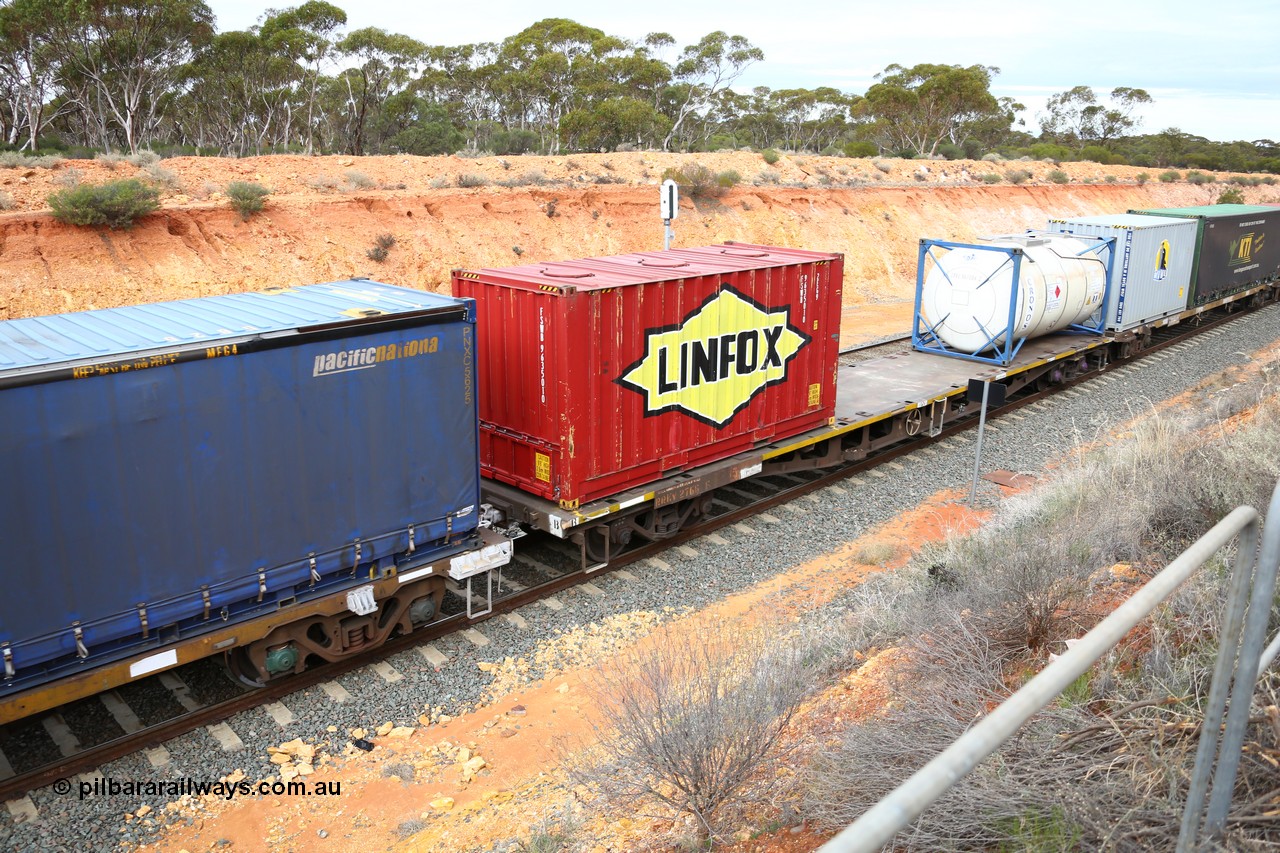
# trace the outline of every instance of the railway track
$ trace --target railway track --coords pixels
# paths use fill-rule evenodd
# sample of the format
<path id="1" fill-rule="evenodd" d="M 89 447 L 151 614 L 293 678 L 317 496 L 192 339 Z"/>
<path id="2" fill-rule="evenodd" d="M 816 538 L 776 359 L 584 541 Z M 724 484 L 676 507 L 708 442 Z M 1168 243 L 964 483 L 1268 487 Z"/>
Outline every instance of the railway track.
<path id="1" fill-rule="evenodd" d="M 864 343 L 840 349 L 839 354 L 840 365 L 848 365 L 876 357 L 881 357 L 887 352 L 909 349 L 912 338 L 911 334 L 890 336 Z"/>
<path id="2" fill-rule="evenodd" d="M 216 738 L 230 731 L 217 725 L 235 714 L 279 701 L 290 694 L 333 682 L 343 675 L 412 648 L 426 649 L 433 641 L 587 581 L 599 574 L 582 572 L 577 552 L 560 540 L 541 534 L 523 538 L 517 556 L 498 578 L 491 612 L 468 618 L 465 587 L 450 586 L 440 621 L 362 654 L 251 690 L 238 687 L 210 660 L 201 661 L 0 729 L 0 801 L 10 800 L 52 782 L 85 773 L 124 756 L 159 747 L 166 741 L 207 725 Z M 976 415 L 950 425 L 934 438 L 921 437 L 838 468 L 761 477 L 722 488 L 713 494 L 712 510 L 700 524 L 664 541 L 641 546 L 615 558 L 604 571 L 612 571 L 659 555 L 672 548 L 863 472 L 977 425 Z M 1228 314 L 1199 323 L 1157 330 L 1149 347 L 1115 365 L 1136 361 L 1236 319 L 1240 314 Z M 992 412 L 993 417 L 1031 404 L 1097 376 L 1107 370 L 1088 374 L 1052 389 L 1025 393 Z M 841 351 L 843 357 L 901 345 L 910 336 L 898 336 Z M 83 737 L 83 727 L 97 727 L 95 736 Z M 131 710 L 140 705 L 151 709 L 145 714 Z"/>

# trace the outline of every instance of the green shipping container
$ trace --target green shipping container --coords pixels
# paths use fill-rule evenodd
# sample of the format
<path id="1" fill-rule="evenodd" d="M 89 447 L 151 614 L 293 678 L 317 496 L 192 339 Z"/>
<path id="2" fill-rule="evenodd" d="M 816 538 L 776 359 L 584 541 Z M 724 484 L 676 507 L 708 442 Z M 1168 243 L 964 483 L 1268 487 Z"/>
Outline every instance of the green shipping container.
<path id="1" fill-rule="evenodd" d="M 1224 204 L 1180 208 L 1130 209 L 1129 213 L 1190 219 L 1199 222 L 1193 262 L 1194 274 L 1187 307 L 1196 307 L 1248 289 L 1253 286 L 1280 278 L 1280 210 L 1273 206 Z"/>

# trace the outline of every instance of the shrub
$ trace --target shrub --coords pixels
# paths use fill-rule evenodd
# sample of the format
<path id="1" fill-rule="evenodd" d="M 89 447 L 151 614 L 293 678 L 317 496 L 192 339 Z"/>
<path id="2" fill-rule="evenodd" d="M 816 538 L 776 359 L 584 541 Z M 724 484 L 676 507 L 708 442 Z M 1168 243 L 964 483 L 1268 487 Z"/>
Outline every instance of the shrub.
<path id="1" fill-rule="evenodd" d="M 569 853 L 589 847 L 583 847 L 578 837 L 581 827 L 581 821 L 570 799 L 553 814 L 548 815 L 529 827 L 527 838 L 510 838 L 499 842 L 491 848 L 491 853 Z"/>
<path id="2" fill-rule="evenodd" d="M 815 683 L 815 646 L 772 636 L 764 630 L 743 628 L 734 623 L 705 622 L 679 629 L 660 627 L 644 645 L 623 652 L 588 687 L 591 704 L 600 709 L 599 721 L 592 723 L 595 751 L 586 761 L 565 762 L 572 781 L 598 791 L 609 805 L 628 810 L 645 801 L 655 801 L 695 819 L 700 842 L 709 839 L 717 810 L 733 799 L 756 773 L 776 760 L 783 745 L 782 737 L 801 702 Z"/>
<path id="3" fill-rule="evenodd" d="M 137 167 L 143 168 L 155 165 L 163 158 L 157 153 L 150 150 L 141 150 L 134 154 L 128 155 L 124 158 L 131 164 Z"/>
<path id="4" fill-rule="evenodd" d="M 519 179 L 519 185 L 524 185 L 545 186 L 551 182 L 542 171 L 537 169 L 525 172 Z"/>
<path id="5" fill-rule="evenodd" d="M 157 162 L 144 167 L 145 172 L 150 180 L 156 184 L 167 189 L 175 190 L 180 187 L 180 183 L 177 174 L 170 170 L 159 166 Z"/>
<path id="6" fill-rule="evenodd" d="M 227 184 L 224 191 L 229 201 L 230 206 L 240 215 L 242 221 L 246 221 L 254 214 L 263 210 L 265 197 L 269 194 L 270 190 L 256 183 L 235 181 Z"/>
<path id="7" fill-rule="evenodd" d="M 996 520 L 966 541 L 930 549 L 905 570 L 871 578 L 852 594 L 848 642 L 855 647 L 902 648 L 900 672 L 883 680 L 891 692 L 878 713 L 848 725 L 838 746 L 812 761 L 804 776 L 810 816 L 836 828 L 848 823 L 967 730 L 1043 661 L 1015 648 L 1035 636 L 1058 640 L 1079 636 L 1111 608 L 1116 593 L 1104 592 L 1103 613 L 1085 614 L 1076 599 L 1062 597 L 1064 583 L 1079 593 L 1108 588 L 1119 578 L 1106 568 L 1117 561 L 1163 562 L 1235 505 L 1264 503 L 1280 469 L 1280 412 L 1264 395 L 1252 428 L 1231 433 L 1204 429 L 1204 410 L 1191 412 L 1186 423 L 1147 421 L 1124 443 L 1076 457 L 1078 467 L 1034 492 L 1003 501 Z M 1061 701 L 1031 720 L 995 755 L 966 777 L 899 841 L 910 850 L 1005 850 L 1172 849 L 1202 712 L 1194 697 L 1205 693 L 1220 630 L 1229 573 L 1220 557 L 1196 574 L 1140 629 L 1067 690 Z M 1211 422 L 1259 404 L 1259 382 L 1238 401 L 1215 401 Z M 1259 790 L 1274 788 L 1274 766 L 1245 761 L 1240 772 L 1267 780 Z M 1274 680 L 1258 685 L 1262 705 L 1274 704 Z M 1232 809 L 1252 815 L 1255 803 L 1240 796 Z M 1139 584 L 1147 571 L 1135 565 L 1128 584 Z M 1264 722 L 1253 731 L 1271 743 L 1271 727 Z M 1254 849 L 1237 839 L 1225 842 L 1224 849 Z M 1045 615 L 1061 623 L 1043 630 Z M 1185 725 L 1187 736 L 1167 736 Z"/>
<path id="8" fill-rule="evenodd" d="M 128 179 L 95 185 L 85 184 L 52 193 L 48 198 L 54 217 L 60 221 L 79 226 L 94 225 L 106 225 L 114 229 L 131 227 L 137 219 L 158 209 L 159 190 L 136 179 Z"/>
<path id="9" fill-rule="evenodd" d="M 0 190 L 0 210 L 12 210 L 15 205 L 11 196 L 6 192 Z"/>
<path id="10" fill-rule="evenodd" d="M 108 169 L 113 171 L 121 164 L 125 162 L 127 158 L 124 154 L 116 152 L 98 152 L 93 156 L 94 161 L 100 163 Z"/>
<path id="11" fill-rule="evenodd" d="M 999 183 L 1002 179 L 1000 175 L 995 173 L 988 173 L 981 176 L 982 181 L 987 184 L 994 184 Z"/>
<path id="12" fill-rule="evenodd" d="M 1217 199 L 1217 204 L 1244 204 L 1245 200 L 1241 191 L 1236 188 L 1232 187 L 1224 189 Z"/>
<path id="13" fill-rule="evenodd" d="M 391 248 L 396 244 L 396 238 L 391 233 L 384 233 L 379 235 L 375 239 L 375 245 L 381 248 L 389 250 Z"/>
<path id="14" fill-rule="evenodd" d="M 878 148 L 874 143 L 867 141 L 852 141 L 844 145 L 843 150 L 845 155 L 849 157 L 864 158 L 876 156 L 879 152 Z"/>
<path id="15" fill-rule="evenodd" d="M 768 148 L 761 152 L 761 155 L 766 164 L 773 165 L 777 163 L 781 158 L 781 154 L 776 149 Z"/>
<path id="16" fill-rule="evenodd" d="M 892 165 L 886 162 L 877 159 L 873 164 L 876 169 L 885 174 L 890 174 L 892 170 Z"/>
<path id="17" fill-rule="evenodd" d="M 1054 143 L 1037 143 L 1030 146 L 1029 150 L 1031 157 L 1038 160 L 1056 162 L 1074 159 L 1073 152 L 1067 147 Z"/>
<path id="18" fill-rule="evenodd" d="M 393 762 L 383 767 L 382 774 L 383 778 L 396 778 L 403 782 L 413 782 L 415 775 L 415 770 L 412 764 L 405 762 Z"/>
<path id="19" fill-rule="evenodd" d="M 339 187 L 339 183 L 337 179 L 329 176 L 316 176 L 308 179 L 307 184 L 309 188 L 322 192 L 331 192 L 336 191 Z"/>
<path id="20" fill-rule="evenodd" d="M 1020 185 L 1030 180 L 1032 175 L 1030 171 L 1017 169 L 1011 170 L 1005 173 L 1005 178 L 1010 182 L 1016 185 Z"/>
<path id="21" fill-rule="evenodd" d="M 1175 170 L 1168 170 L 1159 174 L 1159 181 L 1166 183 L 1175 182 L 1181 179 L 1181 174 Z"/>
<path id="22" fill-rule="evenodd" d="M 1186 179 L 1187 182 L 1194 185 L 1202 185 L 1212 183 L 1216 180 L 1215 175 L 1207 174 L 1194 170 L 1187 172 Z"/>
<path id="23" fill-rule="evenodd" d="M 675 180 L 693 198 L 713 198 L 725 195 L 742 177 L 737 173 L 731 170 L 717 174 L 705 166 L 697 163 L 690 163 L 678 168 L 668 168 L 662 175 L 663 180 Z"/>
<path id="24" fill-rule="evenodd" d="M 1002 162 L 1005 158 L 997 152 L 989 152 L 981 158 L 983 161 L 992 162 Z"/>
<path id="25" fill-rule="evenodd" d="M 16 151 L 0 152 L 0 168 L 53 168 L 64 162 L 64 158 L 58 155 L 28 156 Z"/>
<path id="26" fill-rule="evenodd" d="M 1150 180 L 1150 176 L 1147 172 L 1142 172 L 1137 174 L 1135 178 L 1136 182 L 1140 185 L 1144 185 Z"/>
<path id="27" fill-rule="evenodd" d="M 1049 171 L 1046 177 L 1051 182 L 1057 184 L 1065 184 L 1070 182 L 1069 176 L 1064 172 L 1055 168 L 1054 170 Z"/>
<path id="28" fill-rule="evenodd" d="M 741 182 L 741 174 L 735 170 L 730 169 L 718 173 L 716 177 L 716 184 L 722 188 L 729 189 Z"/>
<path id="29" fill-rule="evenodd" d="M 466 143 L 466 136 L 449 122 L 442 108 L 432 106 L 416 123 L 396 133 L 390 140 L 390 145 L 395 149 L 405 153 L 420 156 L 430 156 L 450 153 Z"/>
<path id="30" fill-rule="evenodd" d="M 490 146 L 496 155 L 516 155 L 536 152 L 541 144 L 541 139 L 536 131 L 514 129 L 509 131 L 500 130 L 494 133 L 490 140 Z"/>
<path id="31" fill-rule="evenodd" d="M 898 547 L 888 542 L 871 542 L 861 546 L 853 553 L 852 558 L 858 563 L 864 565 L 882 565 L 895 558 L 899 552 Z"/>
<path id="32" fill-rule="evenodd" d="M 384 262 L 388 256 L 388 249 L 376 245 L 365 251 L 366 257 L 373 261 L 380 263 Z"/>
<path id="33" fill-rule="evenodd" d="M 473 174 L 462 174 L 457 176 L 456 181 L 458 187 L 465 188 L 470 188 L 483 187 L 487 185 L 487 181 L 481 176 Z"/>
<path id="34" fill-rule="evenodd" d="M 1107 174 L 1104 179 L 1106 183 L 1117 183 L 1117 178 L 1115 175 Z"/>
<path id="35" fill-rule="evenodd" d="M 1274 186 L 1277 182 L 1277 178 L 1273 176 L 1268 175 L 1260 178 L 1258 183 L 1270 186 Z"/>
<path id="36" fill-rule="evenodd" d="M 347 170 L 344 174 L 347 189 L 370 189 L 376 187 L 376 182 L 368 176 L 358 171 L 352 170 Z"/>

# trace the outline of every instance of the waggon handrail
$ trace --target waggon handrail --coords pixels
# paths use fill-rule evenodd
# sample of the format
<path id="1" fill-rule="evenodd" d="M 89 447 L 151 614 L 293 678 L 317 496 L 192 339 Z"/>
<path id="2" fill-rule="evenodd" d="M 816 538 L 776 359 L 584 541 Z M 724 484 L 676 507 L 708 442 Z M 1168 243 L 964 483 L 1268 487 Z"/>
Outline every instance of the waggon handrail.
<path id="1" fill-rule="evenodd" d="M 1269 524 L 1257 550 L 1262 518 L 1254 507 L 1237 507 L 1075 644 L 956 741 L 822 847 L 823 853 L 861 853 L 879 850 L 983 760 L 992 754 L 1035 714 L 1060 695 L 1217 552 L 1239 536 L 1218 658 L 1211 684 L 1195 765 L 1184 808 L 1177 850 L 1181 853 L 1194 849 L 1211 777 L 1213 785 L 1203 825 L 1207 837 L 1220 835 L 1224 827 L 1248 721 L 1250 698 L 1259 675 L 1280 653 L 1280 634 L 1263 650 L 1280 557 L 1280 523 Z M 1280 521 L 1280 483 L 1273 492 L 1267 517 Z M 1224 728 L 1221 722 L 1232 680 L 1230 711 Z"/>

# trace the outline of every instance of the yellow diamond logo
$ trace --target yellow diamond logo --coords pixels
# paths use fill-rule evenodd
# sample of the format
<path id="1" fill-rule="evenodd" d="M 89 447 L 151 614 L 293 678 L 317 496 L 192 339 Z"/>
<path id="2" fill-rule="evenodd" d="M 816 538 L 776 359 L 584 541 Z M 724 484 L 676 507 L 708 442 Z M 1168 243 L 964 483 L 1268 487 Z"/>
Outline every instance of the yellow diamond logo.
<path id="1" fill-rule="evenodd" d="M 725 284 L 717 293 L 685 318 L 679 327 L 647 330 L 645 354 L 616 380 L 621 385 L 642 394 L 647 416 L 677 410 L 718 428 L 726 426 L 763 388 L 786 380 L 789 362 L 810 340 L 809 336 L 789 324 L 789 307 L 767 309 Z"/>

